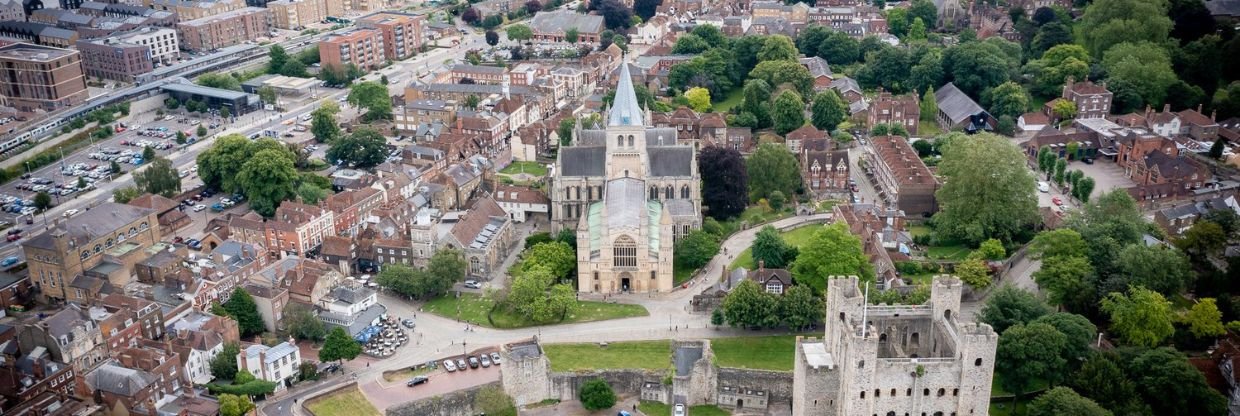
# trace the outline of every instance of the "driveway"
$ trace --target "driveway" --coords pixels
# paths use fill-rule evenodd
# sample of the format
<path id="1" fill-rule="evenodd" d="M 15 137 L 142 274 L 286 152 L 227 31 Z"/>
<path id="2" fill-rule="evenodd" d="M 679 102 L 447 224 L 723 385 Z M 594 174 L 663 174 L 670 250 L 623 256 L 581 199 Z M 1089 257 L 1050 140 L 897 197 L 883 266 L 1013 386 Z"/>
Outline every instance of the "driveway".
<path id="1" fill-rule="evenodd" d="M 1098 160 L 1093 164 L 1086 164 L 1082 162 L 1070 162 L 1067 167 L 1067 170 L 1081 170 L 1086 176 L 1094 179 L 1095 183 L 1095 187 L 1091 194 L 1091 198 L 1114 189 L 1125 189 L 1137 185 L 1123 173 L 1123 169 L 1111 161 Z"/>

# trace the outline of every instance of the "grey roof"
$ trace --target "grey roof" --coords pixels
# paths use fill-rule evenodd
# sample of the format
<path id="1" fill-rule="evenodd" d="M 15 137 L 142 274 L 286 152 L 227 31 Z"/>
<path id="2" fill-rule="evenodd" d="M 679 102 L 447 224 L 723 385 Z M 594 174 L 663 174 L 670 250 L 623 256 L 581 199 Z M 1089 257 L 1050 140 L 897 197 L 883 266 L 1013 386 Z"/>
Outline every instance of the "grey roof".
<path id="1" fill-rule="evenodd" d="M 648 148 L 660 146 L 670 146 L 677 145 L 677 130 L 673 127 L 660 127 L 658 128 L 647 128 L 645 132 L 646 136 L 646 144 Z"/>
<path id="2" fill-rule="evenodd" d="M 386 306 L 380 304 L 374 304 L 353 316 L 347 316 L 326 311 L 319 313 L 320 318 L 326 321 L 329 329 L 338 326 L 343 327 L 352 338 L 361 333 L 367 328 L 378 318 L 387 312 Z M 348 326 L 339 325 L 337 322 L 350 322 Z"/>
<path id="3" fill-rule="evenodd" d="M 686 146 L 681 147 L 652 147 L 648 148 L 651 176 L 656 177 L 679 176 L 690 176 L 693 160 L 693 148 Z"/>
<path id="4" fill-rule="evenodd" d="M 350 304 L 355 304 L 364 300 L 375 292 L 373 290 L 362 287 L 356 287 L 340 286 L 330 291 L 330 296 L 339 301 Z"/>
<path id="5" fill-rule="evenodd" d="M 1177 206 L 1164 209 L 1161 211 L 1164 216 L 1170 219 L 1173 219 L 1189 217 L 1194 217 L 1202 213 L 1197 204 L 1185 204 L 1183 205 Z"/>
<path id="6" fill-rule="evenodd" d="M 947 115 L 954 125 L 968 119 L 971 116 L 984 112 L 984 111 L 974 100 L 957 88 L 954 84 L 949 82 L 935 92 L 935 97 L 940 111 Z"/>
<path id="7" fill-rule="evenodd" d="M 603 147 L 567 147 L 561 150 L 560 155 L 561 176 L 601 176 L 604 174 L 606 161 L 606 149 Z"/>
<path id="8" fill-rule="evenodd" d="M 227 100 L 234 100 L 245 97 L 250 94 L 240 91 L 236 91 L 202 86 L 194 84 L 184 83 L 169 83 L 162 86 L 162 89 L 167 91 L 180 92 L 199 95 Z"/>
<path id="9" fill-rule="evenodd" d="M 643 119 L 642 109 L 636 97 L 628 65 L 622 65 L 618 86 L 613 105 L 608 114 L 609 119 L 608 126 L 644 126 Z"/>
<path id="10" fill-rule="evenodd" d="M 544 11 L 536 14 L 529 25 L 536 33 L 556 33 L 567 30 L 571 28 L 575 28 L 582 33 L 601 33 L 605 19 L 602 16 L 581 14 L 574 11 L 560 10 L 548 12 Z"/>
<path id="11" fill-rule="evenodd" d="M 639 227 L 641 223 L 641 215 L 646 208 L 646 193 L 644 181 L 632 178 L 619 178 L 607 182 L 605 192 L 605 204 L 607 227 L 612 229 L 624 227 Z"/>
<path id="12" fill-rule="evenodd" d="M 481 84 L 458 84 L 444 83 L 424 84 L 415 80 L 411 87 L 420 90 L 430 92 L 468 93 L 484 95 L 495 94 L 503 94 L 503 85 Z M 527 86 L 514 85 L 509 87 L 509 93 L 516 95 L 528 95 L 535 94 L 537 91 Z"/>
<path id="13" fill-rule="evenodd" d="M 816 57 L 799 58 L 799 63 L 808 69 L 812 77 L 827 76 L 831 76 L 832 74 L 829 64 L 824 58 L 814 56 Z"/>
<path id="14" fill-rule="evenodd" d="M 64 307 L 61 311 L 51 316 L 44 319 L 40 324 L 46 327 L 47 331 L 53 336 L 58 338 L 62 336 L 72 336 L 72 330 L 77 327 L 90 322 L 89 315 L 75 304 L 71 303 Z"/>
<path id="15" fill-rule="evenodd" d="M 532 343 L 527 343 L 514 345 L 510 345 L 509 348 L 510 357 L 517 359 L 522 359 L 538 357 L 542 355 L 541 347 L 536 343 Z"/>
<path id="16" fill-rule="evenodd" d="M 94 208 L 90 209 L 56 225 L 52 230 L 44 232 L 27 241 L 24 246 L 48 249 L 54 249 L 55 243 L 52 234 L 56 232 L 64 232 L 69 239 L 71 246 L 84 245 L 95 239 L 114 232 L 124 226 L 144 216 L 149 215 L 153 210 L 129 205 L 106 202 Z"/>
<path id="17" fill-rule="evenodd" d="M 252 345 L 246 348 L 245 351 L 247 357 L 258 357 L 261 353 L 266 352 L 265 359 L 265 363 L 269 363 L 277 361 L 281 358 L 297 351 L 297 346 L 286 341 L 279 344 L 273 347 L 269 347 L 259 344 Z"/>
<path id="18" fill-rule="evenodd" d="M 463 64 L 457 64 L 452 67 L 452 71 L 458 71 L 476 73 L 491 73 L 502 74 L 508 70 L 503 67 L 477 65 Z"/>
<path id="19" fill-rule="evenodd" d="M 87 383 L 95 390 L 101 390 L 121 396 L 128 397 L 132 396 L 148 386 L 156 380 L 155 376 L 144 371 L 122 367 L 110 362 L 102 365 L 87 375 Z"/>
<path id="20" fill-rule="evenodd" d="M 834 78 L 831 84 L 831 88 L 841 92 L 850 91 L 854 91 L 858 93 L 863 92 L 859 85 L 854 79 L 844 76 L 846 77 Z"/>
<path id="21" fill-rule="evenodd" d="M 697 211 L 693 203 L 687 199 L 672 199 L 663 201 L 663 202 L 667 207 L 671 216 L 676 217 L 697 217 Z"/>
<path id="22" fill-rule="evenodd" d="M 1213 16 L 1232 16 L 1230 17 L 1240 16 L 1240 0 L 1210 0 L 1203 3 Z"/>

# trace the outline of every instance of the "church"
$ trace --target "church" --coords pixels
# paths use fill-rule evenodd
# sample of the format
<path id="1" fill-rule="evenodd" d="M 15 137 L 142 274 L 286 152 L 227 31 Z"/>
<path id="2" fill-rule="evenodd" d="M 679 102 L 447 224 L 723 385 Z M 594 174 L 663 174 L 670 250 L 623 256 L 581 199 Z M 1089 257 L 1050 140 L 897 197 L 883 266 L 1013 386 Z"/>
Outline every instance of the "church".
<path id="1" fill-rule="evenodd" d="M 627 65 L 623 65 L 613 105 L 606 113 L 606 126 L 577 127 L 574 132 L 573 144 L 560 148 L 553 174 L 553 185 L 551 193 L 553 225 L 557 231 L 565 228 L 574 229 L 577 235 L 578 291 L 585 293 L 636 293 L 667 292 L 673 289 L 673 246 L 678 239 L 701 226 L 700 176 L 697 165 L 697 149 L 691 145 L 678 144 L 675 128 L 652 128 L 644 124 L 651 119 L 637 100 Z"/>

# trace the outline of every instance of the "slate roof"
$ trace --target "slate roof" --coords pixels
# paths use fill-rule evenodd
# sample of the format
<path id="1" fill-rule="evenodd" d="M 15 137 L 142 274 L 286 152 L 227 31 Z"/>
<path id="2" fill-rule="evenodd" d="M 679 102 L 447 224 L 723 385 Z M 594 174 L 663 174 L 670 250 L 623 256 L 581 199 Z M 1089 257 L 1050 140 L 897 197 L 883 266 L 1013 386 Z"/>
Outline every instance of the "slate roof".
<path id="1" fill-rule="evenodd" d="M 1240 16 L 1240 0 L 1210 0 L 1203 3 L 1213 16 L 1229 16 L 1233 17 Z"/>
<path id="2" fill-rule="evenodd" d="M 151 209 L 110 202 L 106 202 L 98 206 L 83 212 L 57 224 L 53 230 L 41 233 L 28 241 L 23 245 L 50 250 L 55 248 L 55 243 L 51 234 L 56 231 L 64 231 L 72 246 L 81 246 L 105 235 L 111 234 L 120 228 L 142 217 L 151 214 Z"/>
<path id="3" fill-rule="evenodd" d="M 606 159 L 606 147 L 569 147 L 565 148 L 560 151 L 560 158 L 561 176 L 604 176 Z"/>
<path id="4" fill-rule="evenodd" d="M 650 165 L 650 176 L 655 177 L 682 176 L 690 176 L 693 160 L 693 148 L 687 147 L 652 147 L 648 148 L 649 161 Z"/>
<path id="5" fill-rule="evenodd" d="M 1199 172 L 1196 165 L 1184 158 L 1174 157 L 1168 155 L 1159 150 L 1155 150 L 1145 156 L 1145 162 L 1148 168 L 1152 168 L 1157 167 L 1160 175 L 1167 178 L 1186 178 Z"/>
<path id="6" fill-rule="evenodd" d="M 643 114 L 641 106 L 637 100 L 631 78 L 630 70 L 628 65 L 622 65 L 617 90 L 612 108 L 608 112 L 608 126 L 643 126 Z"/>
<path id="7" fill-rule="evenodd" d="M 156 376 L 144 371 L 122 367 L 110 362 L 102 365 L 87 375 L 87 384 L 91 386 L 93 390 L 102 390 L 122 397 L 131 397 L 155 382 Z"/>
<path id="8" fill-rule="evenodd" d="M 561 9 L 549 12 L 545 11 L 536 14 L 528 26 L 537 33 L 556 33 L 567 30 L 571 28 L 577 28 L 580 33 L 601 33 L 604 23 L 604 17 L 595 15 L 587 15 Z"/>
<path id="9" fill-rule="evenodd" d="M 749 279 L 759 283 L 765 283 L 771 279 L 775 279 L 785 286 L 790 286 L 792 283 L 792 278 L 788 270 L 780 268 L 778 269 L 770 269 L 760 268 L 749 272 L 747 276 Z"/>
<path id="10" fill-rule="evenodd" d="M 800 58 L 798 62 L 809 70 L 811 76 L 815 78 L 822 76 L 832 77 L 832 73 L 829 64 L 824 58 L 814 56 L 816 57 Z"/>
<path id="11" fill-rule="evenodd" d="M 508 218 L 506 213 L 492 198 L 483 198 L 476 201 L 471 207 L 464 219 L 454 224 L 450 232 L 456 238 L 459 243 L 467 245 L 474 241 L 491 219 L 499 217 Z"/>
<path id="12" fill-rule="evenodd" d="M 952 122 L 952 124 L 956 124 L 968 119 L 971 116 L 985 111 L 972 99 L 958 88 L 952 83 L 948 83 L 935 92 L 936 101 L 941 112 L 947 115 Z"/>

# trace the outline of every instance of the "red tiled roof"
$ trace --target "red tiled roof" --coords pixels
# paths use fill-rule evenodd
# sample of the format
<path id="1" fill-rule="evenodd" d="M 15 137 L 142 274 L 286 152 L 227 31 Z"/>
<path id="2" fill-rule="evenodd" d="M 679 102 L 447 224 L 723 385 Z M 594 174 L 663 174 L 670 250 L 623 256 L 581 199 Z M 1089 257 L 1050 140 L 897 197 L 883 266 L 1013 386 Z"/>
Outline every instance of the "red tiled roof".
<path id="1" fill-rule="evenodd" d="M 1192 109 L 1181 111 L 1178 114 L 1182 120 L 1186 123 L 1202 126 L 1208 126 L 1217 124 L 1214 120 L 1197 111 Z"/>

